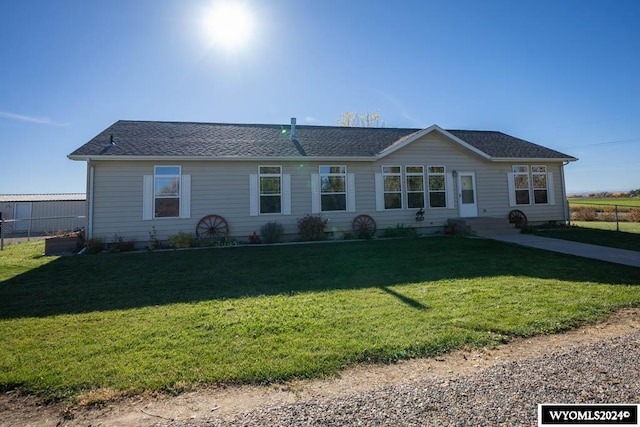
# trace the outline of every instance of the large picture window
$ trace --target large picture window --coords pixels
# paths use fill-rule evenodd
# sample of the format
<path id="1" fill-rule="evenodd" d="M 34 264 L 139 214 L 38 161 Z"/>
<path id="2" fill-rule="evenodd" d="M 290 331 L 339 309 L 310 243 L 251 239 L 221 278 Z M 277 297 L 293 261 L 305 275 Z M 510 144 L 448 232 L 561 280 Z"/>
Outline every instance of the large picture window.
<path id="1" fill-rule="evenodd" d="M 424 166 L 405 166 L 405 174 L 407 197 L 407 204 L 408 208 L 425 208 L 424 175 Z"/>
<path id="2" fill-rule="evenodd" d="M 429 207 L 434 208 L 442 208 L 446 207 L 446 183 L 445 166 L 428 166 L 428 183 L 429 203 Z"/>
<path id="3" fill-rule="evenodd" d="M 402 170 L 400 166 L 382 166 L 383 187 L 384 209 L 402 209 Z"/>
<path id="4" fill-rule="evenodd" d="M 319 170 L 320 174 L 320 185 L 321 211 L 325 212 L 336 211 L 347 211 L 347 175 L 346 166 L 320 166 Z"/>
<path id="5" fill-rule="evenodd" d="M 259 166 L 259 209 L 261 214 L 280 213 L 282 212 L 282 170 L 281 166 Z"/>
<path id="6" fill-rule="evenodd" d="M 180 217 L 181 173 L 181 166 L 156 166 L 154 169 L 154 218 L 173 217 Z"/>

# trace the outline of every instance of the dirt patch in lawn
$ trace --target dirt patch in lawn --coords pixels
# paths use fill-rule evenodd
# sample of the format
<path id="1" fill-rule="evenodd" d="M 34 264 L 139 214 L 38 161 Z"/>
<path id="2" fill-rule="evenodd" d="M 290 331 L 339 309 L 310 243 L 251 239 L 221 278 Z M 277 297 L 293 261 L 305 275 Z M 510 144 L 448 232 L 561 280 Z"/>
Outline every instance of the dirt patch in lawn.
<path id="1" fill-rule="evenodd" d="M 458 351 L 436 358 L 408 360 L 391 365 L 360 365 L 343 371 L 339 377 L 323 380 L 296 381 L 268 386 L 236 386 L 200 388 L 177 396 L 159 396 L 140 395 L 129 397 L 110 396 L 109 390 L 96 391 L 87 396 L 87 400 L 100 400 L 100 396 L 116 398 L 97 405 L 81 405 L 70 407 L 60 404 L 45 404 L 32 396 L 22 396 L 11 393 L 0 394 L 0 426 L 120 426 L 124 427 L 147 426 L 172 420 L 190 421 L 194 423 L 215 416 L 223 416 L 251 410 L 261 406 L 304 401 L 312 398 L 322 400 L 368 391 L 391 385 L 413 382 L 425 378 L 473 372 L 501 363 L 541 356 L 546 353 L 560 349 L 567 349 L 613 337 L 637 332 L 640 327 L 640 308 L 620 310 L 602 322 L 560 334 L 515 340 L 495 348 Z"/>

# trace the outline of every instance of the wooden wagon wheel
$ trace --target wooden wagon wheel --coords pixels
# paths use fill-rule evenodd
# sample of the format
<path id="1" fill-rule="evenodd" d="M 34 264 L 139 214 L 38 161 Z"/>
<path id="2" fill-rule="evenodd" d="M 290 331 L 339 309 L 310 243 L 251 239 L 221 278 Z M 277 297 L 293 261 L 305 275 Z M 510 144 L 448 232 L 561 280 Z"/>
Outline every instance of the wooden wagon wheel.
<path id="1" fill-rule="evenodd" d="M 220 239 L 226 237 L 229 229 L 226 220 L 222 217 L 218 215 L 207 215 L 198 222 L 196 226 L 196 237 L 203 239 Z"/>
<path id="2" fill-rule="evenodd" d="M 527 224 L 527 218 L 525 214 L 521 211 L 519 210 L 512 210 L 509 214 L 509 222 L 516 225 L 517 226 L 521 226 Z"/>
<path id="3" fill-rule="evenodd" d="M 376 230 L 376 223 L 372 217 L 366 214 L 362 214 L 355 217 L 352 223 L 352 228 L 357 237 L 362 237 L 363 235 L 367 235 L 371 237 L 375 234 Z"/>

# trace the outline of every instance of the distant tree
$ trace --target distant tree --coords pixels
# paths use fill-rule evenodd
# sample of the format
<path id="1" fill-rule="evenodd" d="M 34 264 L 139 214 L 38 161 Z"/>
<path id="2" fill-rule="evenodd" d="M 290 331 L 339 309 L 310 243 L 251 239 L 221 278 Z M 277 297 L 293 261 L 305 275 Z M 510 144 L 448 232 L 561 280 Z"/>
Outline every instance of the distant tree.
<path id="1" fill-rule="evenodd" d="M 345 127 L 365 127 L 382 128 L 386 126 L 384 119 L 382 119 L 379 112 L 372 113 L 368 112 L 363 113 L 351 112 L 343 112 L 337 121 L 337 125 Z"/>
<path id="2" fill-rule="evenodd" d="M 629 193 L 630 197 L 640 197 L 640 189 L 634 189 L 636 190 L 631 190 Z"/>

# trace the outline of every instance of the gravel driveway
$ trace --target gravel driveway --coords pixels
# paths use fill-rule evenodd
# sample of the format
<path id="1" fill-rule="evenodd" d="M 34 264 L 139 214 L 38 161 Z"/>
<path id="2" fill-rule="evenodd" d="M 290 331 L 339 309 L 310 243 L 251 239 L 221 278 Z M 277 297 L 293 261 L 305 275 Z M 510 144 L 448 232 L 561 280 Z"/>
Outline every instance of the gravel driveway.
<path id="1" fill-rule="evenodd" d="M 245 413 L 224 417 L 198 420 L 197 423 L 174 422 L 156 424 L 164 427 L 209 426 L 537 426 L 537 403 L 640 403 L 640 330 L 630 334 L 563 350 L 552 351 L 538 357 L 498 364 L 469 374 L 442 376 L 327 400 L 313 399 L 297 403 L 263 407 Z"/>

